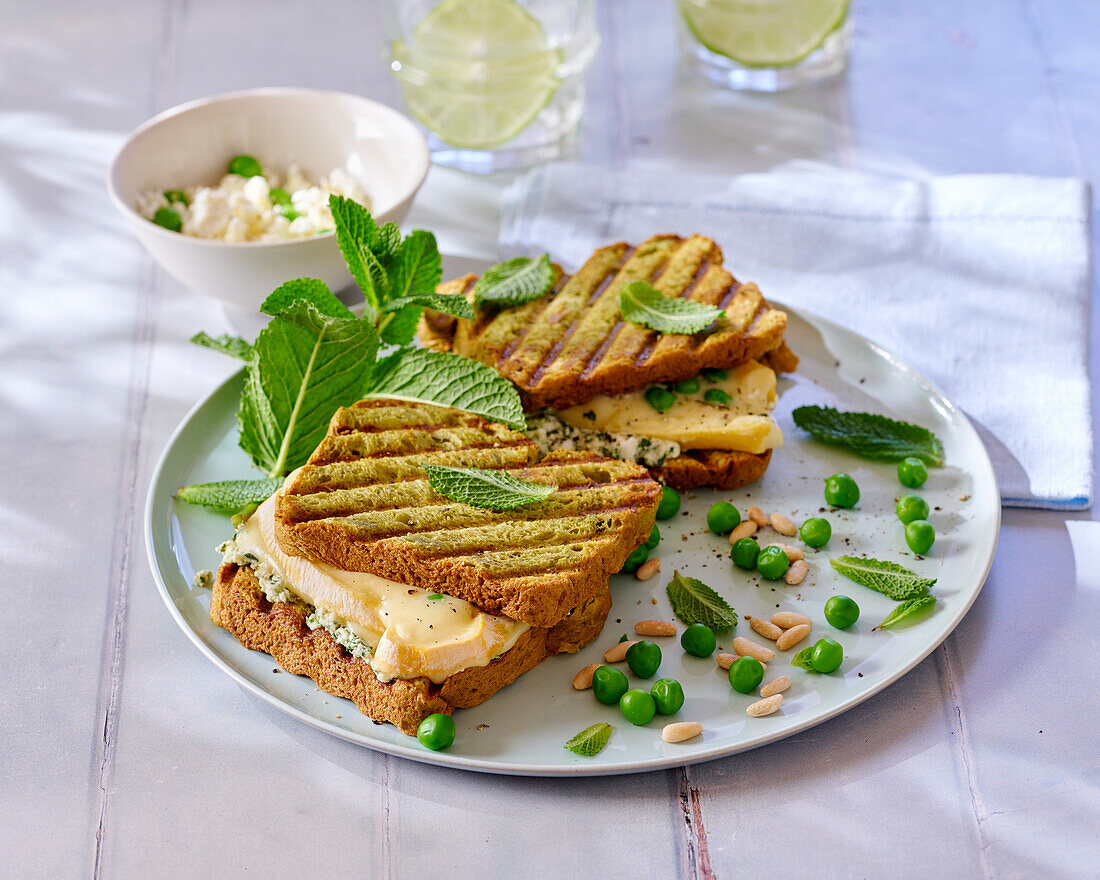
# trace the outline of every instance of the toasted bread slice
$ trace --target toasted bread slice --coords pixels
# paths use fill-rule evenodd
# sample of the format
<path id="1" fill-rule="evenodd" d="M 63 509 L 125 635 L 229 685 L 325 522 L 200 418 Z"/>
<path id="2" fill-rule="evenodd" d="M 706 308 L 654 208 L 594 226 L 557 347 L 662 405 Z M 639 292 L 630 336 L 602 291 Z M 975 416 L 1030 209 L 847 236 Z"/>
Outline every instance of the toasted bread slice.
<path id="1" fill-rule="evenodd" d="M 585 453 L 556 453 L 536 463 L 537 449 L 523 434 L 459 411 L 390 401 L 364 401 L 338 411 L 311 461 L 288 479 L 277 500 L 275 535 L 284 552 L 345 570 L 368 572 L 413 586 L 424 585 L 467 601 L 484 610 L 547 629 L 606 589 L 610 574 L 620 570 L 630 552 L 651 534 L 661 490 L 642 466 Z M 451 501 L 432 490 L 420 465 L 425 462 L 504 469 L 521 479 L 559 487 L 547 500 L 508 511 L 495 512 Z"/>
<path id="2" fill-rule="evenodd" d="M 725 450 L 692 450 L 667 460 L 663 465 L 650 468 L 652 475 L 661 483 L 679 491 L 703 487 L 732 490 L 748 484 L 760 478 L 767 469 L 771 455 L 771 450 L 758 454 Z"/>
<path id="3" fill-rule="evenodd" d="M 702 236 L 656 235 L 635 248 L 623 242 L 598 249 L 574 276 L 559 275 L 550 294 L 521 306 L 492 313 L 483 309 L 477 320 L 450 319 L 428 312 L 419 324 L 419 337 L 428 348 L 453 351 L 486 363 L 517 384 L 528 410 L 546 407 L 560 409 L 587 402 L 597 395 L 614 395 L 636 390 L 650 383 L 686 380 L 708 367 L 726 368 L 755 357 L 759 359 L 782 346 L 787 314 L 770 306 L 753 283 L 741 285 L 722 265 L 722 251 L 712 239 Z M 726 318 L 713 329 L 692 335 L 664 334 L 621 319 L 620 290 L 625 282 L 646 279 L 665 295 L 723 307 Z M 469 275 L 441 285 L 438 292 L 471 296 L 476 276 Z"/>
<path id="4" fill-rule="evenodd" d="M 529 628 L 509 650 L 485 666 L 470 668 L 454 674 L 438 685 L 423 677 L 380 682 L 369 663 L 346 652 L 325 629 L 310 630 L 298 605 L 268 602 L 251 568 L 223 565 L 213 586 L 211 620 L 231 632 L 244 647 L 269 653 L 288 672 L 309 676 L 326 692 L 354 701 L 362 712 L 376 721 L 387 721 L 413 736 L 424 717 L 437 712 L 449 714 L 455 709 L 476 706 L 548 657 L 561 652 L 575 652 L 599 635 L 612 603 L 606 586 L 552 628 Z"/>

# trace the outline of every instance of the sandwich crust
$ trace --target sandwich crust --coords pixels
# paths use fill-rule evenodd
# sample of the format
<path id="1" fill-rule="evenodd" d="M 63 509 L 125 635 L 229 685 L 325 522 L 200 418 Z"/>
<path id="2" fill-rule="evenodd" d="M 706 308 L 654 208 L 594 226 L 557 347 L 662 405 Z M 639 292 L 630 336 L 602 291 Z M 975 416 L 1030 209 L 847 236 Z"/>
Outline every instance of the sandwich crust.
<path id="1" fill-rule="evenodd" d="M 551 628 L 532 628 L 526 631 L 509 650 L 486 665 L 457 672 L 436 686 L 427 677 L 380 682 L 367 661 L 348 654 L 325 629 L 310 630 L 299 607 L 288 603 L 271 603 L 265 598 L 251 568 L 223 564 L 215 581 L 210 614 L 213 622 L 229 631 L 245 647 L 270 654 L 287 672 L 311 677 L 325 692 L 353 701 L 364 714 L 378 722 L 388 721 L 407 734 L 414 735 L 422 719 L 433 713 L 451 714 L 456 709 L 476 706 L 553 654 L 577 652 L 600 634 L 612 602 L 607 586 Z"/>
<path id="2" fill-rule="evenodd" d="M 724 490 L 733 490 L 753 482 L 763 476 L 770 462 L 771 450 L 758 454 L 725 450 L 691 450 L 667 461 L 661 466 L 650 468 L 652 475 L 660 482 L 678 491 L 682 491 L 702 487 L 711 487 Z"/>

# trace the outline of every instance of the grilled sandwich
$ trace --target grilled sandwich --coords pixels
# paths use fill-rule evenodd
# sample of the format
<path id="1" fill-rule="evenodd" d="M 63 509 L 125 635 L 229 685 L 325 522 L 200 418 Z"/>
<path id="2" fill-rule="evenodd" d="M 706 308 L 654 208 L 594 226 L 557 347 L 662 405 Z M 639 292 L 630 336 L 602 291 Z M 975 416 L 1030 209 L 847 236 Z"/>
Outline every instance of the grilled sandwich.
<path id="1" fill-rule="evenodd" d="M 660 490 L 641 466 L 588 454 L 564 453 L 540 459 L 536 446 L 523 434 L 454 409 L 393 401 L 365 401 L 338 411 L 309 463 L 290 475 L 279 492 L 259 507 L 227 545 L 214 588 L 211 617 L 247 647 L 270 653 L 287 671 L 310 676 L 327 692 L 352 699 L 366 715 L 413 733 L 426 715 L 477 705 L 550 655 L 578 650 L 599 634 L 610 608 L 609 577 L 652 531 Z M 543 501 L 510 511 L 496 512 L 451 501 L 429 487 L 423 463 L 502 469 L 523 479 L 559 487 Z"/>
<path id="2" fill-rule="evenodd" d="M 786 314 L 768 303 L 753 283 L 740 284 L 723 266 L 721 248 L 705 236 L 658 235 L 634 248 L 622 242 L 598 249 L 572 277 L 556 269 L 556 279 L 548 295 L 517 307 L 498 310 L 482 309 L 473 322 L 426 311 L 417 330 L 422 343 L 431 349 L 451 351 L 485 362 L 517 385 L 529 417 L 529 435 L 544 449 L 590 449 L 646 465 L 658 480 L 680 490 L 704 485 L 732 489 L 761 477 L 783 436 L 769 414 L 775 403 L 776 373 L 795 370 L 798 359 L 785 344 Z M 620 287 L 633 280 L 647 280 L 667 297 L 681 297 L 723 308 L 725 318 L 707 330 L 693 335 L 665 334 L 621 319 Z M 660 413 L 645 401 L 645 391 L 658 384 L 677 389 L 677 402 L 670 410 Z M 472 298 L 477 276 L 468 275 L 441 285 L 439 292 Z"/>

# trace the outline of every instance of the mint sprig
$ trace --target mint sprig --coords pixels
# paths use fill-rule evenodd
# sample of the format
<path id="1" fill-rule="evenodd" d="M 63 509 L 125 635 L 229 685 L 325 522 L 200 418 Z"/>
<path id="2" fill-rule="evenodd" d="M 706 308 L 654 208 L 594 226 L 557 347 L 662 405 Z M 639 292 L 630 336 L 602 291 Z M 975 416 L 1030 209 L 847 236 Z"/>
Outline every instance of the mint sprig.
<path id="1" fill-rule="evenodd" d="M 877 414 L 840 411 L 830 407 L 812 406 L 801 406 L 792 411 L 794 423 L 821 442 L 844 447 L 864 458 L 886 461 L 899 461 L 907 457 L 917 457 L 929 464 L 939 466 L 943 464 L 943 447 L 938 438 L 925 428 Z"/>
<path id="2" fill-rule="evenodd" d="M 613 729 L 611 725 L 605 722 L 599 722 L 581 731 L 568 740 L 562 747 L 580 756 L 589 757 L 596 755 L 604 748 L 608 741 Z"/>
<path id="3" fill-rule="evenodd" d="M 233 480 L 194 485 L 182 488 L 177 492 L 176 497 L 190 504 L 203 506 L 220 513 L 233 514 L 264 501 L 280 488 L 283 482 L 281 477 L 253 480 Z"/>
<path id="4" fill-rule="evenodd" d="M 725 312 L 718 307 L 681 298 L 666 297 L 649 282 L 637 279 L 622 286 L 620 293 L 620 308 L 624 320 L 643 325 L 659 332 L 670 334 L 694 334 L 702 331 L 719 319 Z"/>
<path id="5" fill-rule="evenodd" d="M 488 304 L 504 308 L 519 306 L 544 295 L 552 288 L 555 278 L 555 272 L 547 254 L 537 258 L 517 257 L 498 264 L 485 271 L 474 287 L 474 303 L 480 307 Z"/>
<path id="6" fill-rule="evenodd" d="M 204 331 L 200 331 L 190 339 L 191 343 L 208 348 L 231 357 L 247 362 L 252 358 L 252 347 L 247 341 L 240 337 L 223 334 L 216 337 L 212 337 Z"/>
<path id="7" fill-rule="evenodd" d="M 440 494 L 450 499 L 476 507 L 494 510 L 508 510 L 538 502 L 546 498 L 557 490 L 557 486 L 527 482 L 501 470 L 456 467 L 422 464 L 432 488 Z"/>
<path id="8" fill-rule="evenodd" d="M 936 603 L 936 598 L 932 596 L 925 596 L 901 602 L 873 629 L 884 629 L 903 624 L 911 623 L 931 609 Z"/>
<path id="9" fill-rule="evenodd" d="M 696 578 L 682 575 L 676 570 L 666 589 L 675 616 L 686 624 L 703 623 L 717 633 L 725 633 L 737 625 L 738 617 L 733 608 L 711 588 Z"/>
<path id="10" fill-rule="evenodd" d="M 829 560 L 834 570 L 859 584 L 881 593 L 894 600 L 903 601 L 921 597 L 927 594 L 929 588 L 936 583 L 936 579 L 924 577 L 895 563 L 871 558 L 848 556 L 841 556 Z"/>

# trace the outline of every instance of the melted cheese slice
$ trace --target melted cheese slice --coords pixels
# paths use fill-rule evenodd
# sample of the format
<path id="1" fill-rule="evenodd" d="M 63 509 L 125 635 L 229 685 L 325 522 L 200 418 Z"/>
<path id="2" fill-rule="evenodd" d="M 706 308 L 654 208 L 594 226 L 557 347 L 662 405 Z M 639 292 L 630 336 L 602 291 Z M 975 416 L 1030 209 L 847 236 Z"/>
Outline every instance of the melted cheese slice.
<path id="1" fill-rule="evenodd" d="M 664 413 L 658 412 L 646 401 L 643 390 L 615 397 L 601 395 L 586 403 L 555 412 L 558 418 L 574 427 L 616 434 L 629 434 L 676 442 L 683 449 L 722 449 L 758 454 L 781 446 L 783 441 L 781 430 L 769 414 L 776 404 L 776 376 L 774 371 L 756 361 L 749 361 L 729 371 L 726 381 L 713 383 L 702 380 L 699 394 L 688 396 L 677 394 L 675 404 Z M 732 403 L 727 405 L 706 402 L 701 395 L 710 388 L 718 388 L 731 395 Z"/>
<path id="2" fill-rule="evenodd" d="M 284 554 L 274 536 L 275 495 L 262 504 L 235 536 L 239 550 L 255 555 L 283 577 L 282 585 L 309 604 L 334 614 L 343 624 L 374 649 L 371 664 L 380 680 L 425 676 L 437 684 L 462 669 L 484 666 L 511 647 L 528 628 L 528 624 L 483 612 L 466 601 L 448 596 L 434 600 L 427 598 L 434 593 L 367 573 L 346 571 Z"/>

